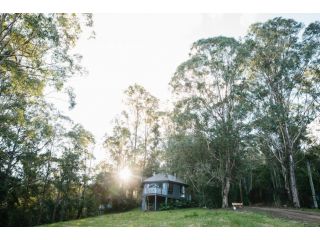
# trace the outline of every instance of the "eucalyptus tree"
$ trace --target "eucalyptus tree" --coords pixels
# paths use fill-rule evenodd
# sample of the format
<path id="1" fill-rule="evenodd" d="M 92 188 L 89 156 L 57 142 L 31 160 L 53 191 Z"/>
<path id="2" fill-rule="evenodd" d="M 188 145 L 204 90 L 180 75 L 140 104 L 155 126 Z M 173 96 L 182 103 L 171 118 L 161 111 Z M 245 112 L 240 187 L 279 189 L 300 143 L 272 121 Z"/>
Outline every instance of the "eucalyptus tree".
<path id="1" fill-rule="evenodd" d="M 150 174 L 151 168 L 156 167 L 158 148 L 160 139 L 159 122 L 159 100 L 139 85 L 135 84 L 128 87 L 125 92 L 125 108 L 120 115 L 114 122 L 113 133 L 106 136 L 105 145 L 111 155 L 112 159 L 116 161 L 119 167 L 123 167 L 126 165 L 136 169 L 141 175 Z"/>
<path id="2" fill-rule="evenodd" d="M 85 207 L 85 196 L 88 183 L 90 179 L 90 165 L 88 162 L 93 158 L 92 151 L 93 150 L 92 146 L 94 143 L 94 138 L 92 134 L 84 129 L 81 125 L 75 124 L 68 130 L 64 132 L 61 147 L 61 154 L 56 159 L 55 169 L 54 169 L 56 176 L 54 183 L 57 190 L 57 194 L 53 211 L 52 220 L 56 220 L 56 215 L 58 207 L 60 208 L 60 220 L 63 220 L 77 217 L 78 218 L 82 216 L 84 205 Z"/>
<path id="3" fill-rule="evenodd" d="M 55 90 L 63 90 L 64 83 L 74 74 L 81 70 L 81 66 L 79 63 L 81 56 L 71 53 L 72 49 L 76 44 L 84 25 L 92 25 L 91 15 L 87 15 L 87 20 L 84 24 L 77 14 L 0 14 L 0 77 L 1 75 L 0 90 L 1 102 L 7 105 L 15 103 L 20 99 L 26 99 L 35 101 L 36 97 L 43 96 L 45 88 L 51 87 Z"/>
<path id="4" fill-rule="evenodd" d="M 115 119 L 114 121 L 114 125 L 112 131 L 112 133 L 108 134 L 106 134 L 104 142 L 104 146 L 108 153 L 110 159 L 111 157 L 113 163 L 115 164 L 118 170 L 124 167 L 130 163 L 132 157 L 131 146 L 132 148 L 131 137 L 131 133 L 127 126 L 126 127 L 126 122 L 125 122 L 120 119 Z"/>
<path id="5" fill-rule="evenodd" d="M 166 166 L 169 171 L 179 174 L 177 175 L 187 181 L 190 186 L 195 200 L 199 202 L 199 206 L 208 206 L 208 202 L 213 198 L 208 193 L 208 189 L 212 187 L 215 188 L 220 188 L 219 184 L 212 180 L 212 170 L 215 168 L 212 165 L 210 148 L 208 150 L 208 140 L 199 130 L 197 133 L 189 134 L 187 132 L 180 129 L 179 132 L 170 136 L 167 141 L 165 154 L 166 162 Z M 221 197 L 217 196 L 217 200 Z"/>
<path id="6" fill-rule="evenodd" d="M 8 158 L 2 158 L 0 166 L 5 168 L 5 172 L 9 171 L 16 157 L 18 149 L 24 143 L 22 129 L 27 124 L 25 118 L 37 109 L 45 108 L 45 91 L 53 90 L 58 91 L 63 90 L 64 84 L 71 75 L 81 70 L 79 63 L 79 56 L 71 54 L 71 50 L 75 45 L 81 31 L 82 24 L 76 14 L 0 14 L 0 122 L 1 120 L 0 139 L 3 147 L 7 149 L 5 154 Z M 68 92 L 73 96 L 69 88 Z M 70 104 L 74 104 L 73 99 Z M 91 24 L 90 20 L 87 24 Z"/>
<path id="7" fill-rule="evenodd" d="M 310 188 L 312 197 L 313 205 L 314 208 L 318 208 L 319 207 L 317 199 L 317 188 L 315 188 L 316 179 L 318 174 L 318 180 L 319 178 L 319 172 L 316 167 L 320 163 L 319 158 L 320 153 L 319 149 L 319 145 L 312 145 L 306 150 L 305 155 L 305 159 Z M 316 176 L 314 180 L 313 175 L 315 175 Z"/>
<path id="8" fill-rule="evenodd" d="M 308 177 L 313 203 L 314 208 L 318 208 L 317 193 L 315 186 L 315 182 L 316 182 L 312 176 L 316 174 L 319 175 L 319 172 L 315 171 L 317 164 L 319 164 L 320 163 L 319 154 L 320 153 L 319 148 L 320 144 L 319 143 L 319 137 L 317 133 L 319 130 L 319 119 L 314 120 L 311 124 L 310 123 L 307 129 L 307 135 L 305 141 L 301 144 L 303 147 L 302 151 L 304 152 L 304 159 L 306 164 Z"/>
<path id="9" fill-rule="evenodd" d="M 114 171 L 118 171 L 124 168 L 129 168 L 135 177 L 134 177 L 127 182 L 119 185 L 120 190 L 119 191 L 126 195 L 130 201 L 136 199 L 133 194 L 137 195 L 140 190 L 140 179 L 143 177 L 150 176 L 151 173 L 159 168 L 159 161 L 158 157 L 160 152 L 159 109 L 159 100 L 148 92 L 144 87 L 137 84 L 134 84 L 126 89 L 124 93 L 124 101 L 125 105 L 123 110 L 119 116 L 114 121 L 113 131 L 105 136 L 104 146 L 107 150 L 108 158 L 114 164 Z"/>
<path id="10" fill-rule="evenodd" d="M 251 25 L 249 32 L 246 38 L 247 45 L 251 54 L 248 64 L 249 68 L 248 71 L 249 79 L 251 79 L 250 88 L 253 93 L 256 106 L 256 115 L 261 120 L 267 121 L 269 125 L 274 125 L 276 129 L 272 134 L 276 136 L 279 147 L 283 152 L 285 160 L 281 160 L 283 166 L 288 172 L 293 205 L 300 208 L 295 172 L 295 158 L 294 154 L 298 147 L 301 136 L 305 133 L 306 127 L 318 114 L 319 106 L 319 78 L 320 70 L 319 66 L 320 42 L 320 22 L 315 22 L 304 28 L 302 23 L 297 22 L 291 19 L 275 18 L 264 23 L 258 23 Z M 269 131 L 265 129 L 259 128 L 263 131 Z"/>
<path id="11" fill-rule="evenodd" d="M 184 118 L 185 124 L 187 132 L 192 133 L 199 130 L 207 140 L 207 145 L 210 152 L 210 156 L 207 160 L 210 164 L 210 181 L 217 180 L 221 183 L 222 208 L 228 207 L 228 198 L 231 183 L 234 179 L 236 167 L 240 160 L 241 153 L 245 148 L 246 124 L 244 120 L 247 116 L 247 110 L 251 107 L 245 100 L 244 94 L 246 87 L 243 83 L 244 73 L 244 67 L 243 63 L 246 55 L 241 43 L 232 38 L 222 37 L 214 37 L 216 38 L 203 39 L 194 43 L 191 49 L 189 59 L 180 65 L 174 75 L 170 84 L 177 100 L 175 104 L 176 110 L 180 115 L 187 114 L 188 118 Z"/>
<path id="12" fill-rule="evenodd" d="M 71 53 L 84 27 L 93 25 L 91 15 L 65 14 L 0 14 L 0 172 L 2 185 L 0 190 L 6 193 L 0 197 L 0 205 L 5 207 L 0 210 L 1 225 L 15 225 L 19 224 L 32 225 L 41 222 L 42 214 L 45 209 L 43 203 L 51 197 L 48 193 L 52 186 L 54 160 L 58 150 L 54 139 L 58 134 L 55 121 L 64 118 L 48 101 L 48 94 L 59 92 L 68 94 L 70 107 L 74 107 L 75 101 L 72 89 L 66 87 L 66 83 L 72 75 L 83 72 L 80 64 L 81 56 Z M 37 211 L 39 217 L 34 217 Z"/>
<path id="13" fill-rule="evenodd" d="M 159 142 L 159 100 L 147 91 L 144 87 L 137 84 L 128 87 L 125 93 L 125 100 L 126 108 L 123 115 L 125 118 L 131 133 L 132 150 L 133 160 L 134 164 L 140 167 L 143 175 L 150 174 L 157 160 L 157 149 Z"/>

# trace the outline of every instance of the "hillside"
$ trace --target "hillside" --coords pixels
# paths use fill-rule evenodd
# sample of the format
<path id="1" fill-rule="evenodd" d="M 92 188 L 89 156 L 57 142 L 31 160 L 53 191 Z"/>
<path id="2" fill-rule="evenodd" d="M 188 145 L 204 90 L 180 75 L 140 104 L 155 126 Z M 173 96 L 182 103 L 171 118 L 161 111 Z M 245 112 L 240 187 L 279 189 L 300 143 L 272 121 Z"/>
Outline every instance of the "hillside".
<path id="1" fill-rule="evenodd" d="M 102 215 L 101 216 L 50 224 L 45 226 L 64 226 L 69 227 L 77 226 L 81 227 L 85 226 L 98 227 L 230 227 L 267 227 L 280 226 L 284 227 L 307 226 L 313 226 L 300 222 L 272 217 L 261 213 L 242 211 L 237 211 L 217 209 L 218 210 L 191 208 L 193 209 L 185 209 L 155 212 L 143 212 L 137 209 L 127 212 Z"/>

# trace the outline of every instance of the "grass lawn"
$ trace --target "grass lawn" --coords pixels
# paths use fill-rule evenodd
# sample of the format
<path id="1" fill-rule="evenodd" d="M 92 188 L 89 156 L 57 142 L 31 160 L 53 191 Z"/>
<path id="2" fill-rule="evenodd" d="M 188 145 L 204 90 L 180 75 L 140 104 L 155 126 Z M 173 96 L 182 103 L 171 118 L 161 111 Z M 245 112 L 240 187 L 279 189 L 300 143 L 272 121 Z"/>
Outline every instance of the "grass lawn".
<path id="1" fill-rule="evenodd" d="M 302 208 L 298 210 L 300 210 L 310 212 L 320 213 L 320 209 L 314 209 L 306 208 Z"/>
<path id="2" fill-rule="evenodd" d="M 99 227 L 168 227 L 229 227 L 227 226 L 237 227 L 280 226 L 287 227 L 306 226 L 304 223 L 277 218 L 270 217 L 262 213 L 257 213 L 241 211 L 237 211 L 217 209 L 205 209 L 193 208 L 191 209 L 184 209 L 154 212 L 143 212 L 138 209 L 122 213 L 109 214 L 77 220 L 75 220 L 50 224 L 44 226 L 65 226 L 70 227 L 75 226 L 84 227 L 82 226 Z"/>

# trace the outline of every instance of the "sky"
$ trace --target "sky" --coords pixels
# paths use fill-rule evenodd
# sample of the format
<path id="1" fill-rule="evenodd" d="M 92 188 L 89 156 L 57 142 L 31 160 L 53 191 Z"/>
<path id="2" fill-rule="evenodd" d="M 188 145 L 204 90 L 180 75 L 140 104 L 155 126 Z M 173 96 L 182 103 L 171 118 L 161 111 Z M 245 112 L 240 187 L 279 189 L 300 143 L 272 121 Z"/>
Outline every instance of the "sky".
<path id="1" fill-rule="evenodd" d="M 69 81 L 69 85 L 74 88 L 77 104 L 74 109 L 68 110 L 66 102 L 55 99 L 55 105 L 74 121 L 81 124 L 88 130 L 94 134 L 97 143 L 94 152 L 97 161 L 104 159 L 106 155 L 102 147 L 103 135 L 112 131 L 112 120 L 123 110 L 123 92 L 130 85 L 137 83 L 145 87 L 150 93 L 159 98 L 163 107 L 170 99 L 169 82 L 178 65 L 187 59 L 191 44 L 199 39 L 222 35 L 237 38 L 244 36 L 250 24 L 263 21 L 278 16 L 293 18 L 298 21 L 302 22 L 306 25 L 313 21 L 320 20 L 320 14 L 94 14 L 94 30 L 96 34 L 95 39 L 88 39 L 88 33 L 84 33 L 74 51 L 83 56 L 82 64 L 88 72 L 85 76 L 75 76 Z"/>

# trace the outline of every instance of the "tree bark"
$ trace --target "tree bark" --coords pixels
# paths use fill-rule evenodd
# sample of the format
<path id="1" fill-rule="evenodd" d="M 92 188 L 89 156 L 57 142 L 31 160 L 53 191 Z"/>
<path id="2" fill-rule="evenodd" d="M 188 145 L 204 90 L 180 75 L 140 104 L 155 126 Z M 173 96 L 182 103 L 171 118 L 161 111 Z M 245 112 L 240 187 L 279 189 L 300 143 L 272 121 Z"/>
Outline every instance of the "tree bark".
<path id="1" fill-rule="evenodd" d="M 148 135 L 147 124 L 145 120 L 145 129 L 144 136 L 145 134 L 144 139 L 144 155 L 143 168 L 142 170 L 144 171 L 146 166 L 147 160 L 147 151 Z"/>
<path id="2" fill-rule="evenodd" d="M 240 202 L 244 203 L 243 202 L 243 198 L 242 189 L 242 182 L 240 178 L 239 184 L 240 198 Z"/>
<path id="3" fill-rule="evenodd" d="M 286 147 L 288 152 L 289 162 L 289 169 L 290 181 L 290 185 L 292 197 L 292 202 L 294 207 L 299 208 L 300 208 L 300 204 L 298 195 L 298 191 L 296 183 L 295 169 L 295 165 L 293 157 L 293 143 L 291 138 L 289 132 L 287 125 L 285 123 L 285 128 L 286 144 L 287 146 Z"/>
<path id="4" fill-rule="evenodd" d="M 229 207 L 228 202 L 228 198 L 230 187 L 230 178 L 228 177 L 226 177 L 223 185 L 222 196 L 222 208 L 227 208 Z"/>
<path id="5" fill-rule="evenodd" d="M 59 191 L 56 199 L 53 211 L 52 217 L 51 221 L 52 219 L 52 222 L 55 222 L 57 210 L 59 205 L 60 205 L 60 191 Z"/>
<path id="6" fill-rule="evenodd" d="M 134 163 L 136 163 L 136 159 L 137 143 L 138 134 L 139 120 L 139 111 L 137 107 L 136 111 L 135 128 L 134 132 L 135 130 L 134 137 L 134 154 L 133 159 Z"/>
<path id="7" fill-rule="evenodd" d="M 42 192 L 39 198 L 39 213 L 37 219 L 37 224 L 40 225 L 42 217 L 43 211 L 43 207 L 45 196 L 47 192 L 49 184 L 49 177 L 51 169 L 51 151 L 50 154 L 50 159 L 48 161 L 47 166 L 47 170 L 45 178 L 44 183 L 42 190 Z"/>
<path id="8" fill-rule="evenodd" d="M 318 208 L 318 203 L 317 203 L 315 191 L 313 181 L 311 169 L 310 162 L 311 161 L 307 160 L 307 168 L 309 179 L 310 186 L 312 194 L 313 203 L 315 208 Z"/>
<path id="9" fill-rule="evenodd" d="M 300 204 L 298 196 L 298 190 L 296 184 L 295 168 L 294 163 L 293 157 L 291 151 L 289 154 L 289 161 L 290 179 L 290 183 L 292 195 L 292 198 L 293 206 L 297 208 L 300 208 Z"/>
<path id="10" fill-rule="evenodd" d="M 281 170 L 284 181 L 284 185 L 287 195 L 289 201 L 292 202 L 292 197 L 288 181 L 287 168 L 283 165 L 285 164 L 281 163 Z"/>
<path id="11" fill-rule="evenodd" d="M 85 193 L 86 187 L 84 184 L 80 199 L 79 200 L 79 205 L 77 213 L 77 219 L 80 219 L 82 216 L 83 209 L 85 204 L 84 205 L 85 199 Z"/>

